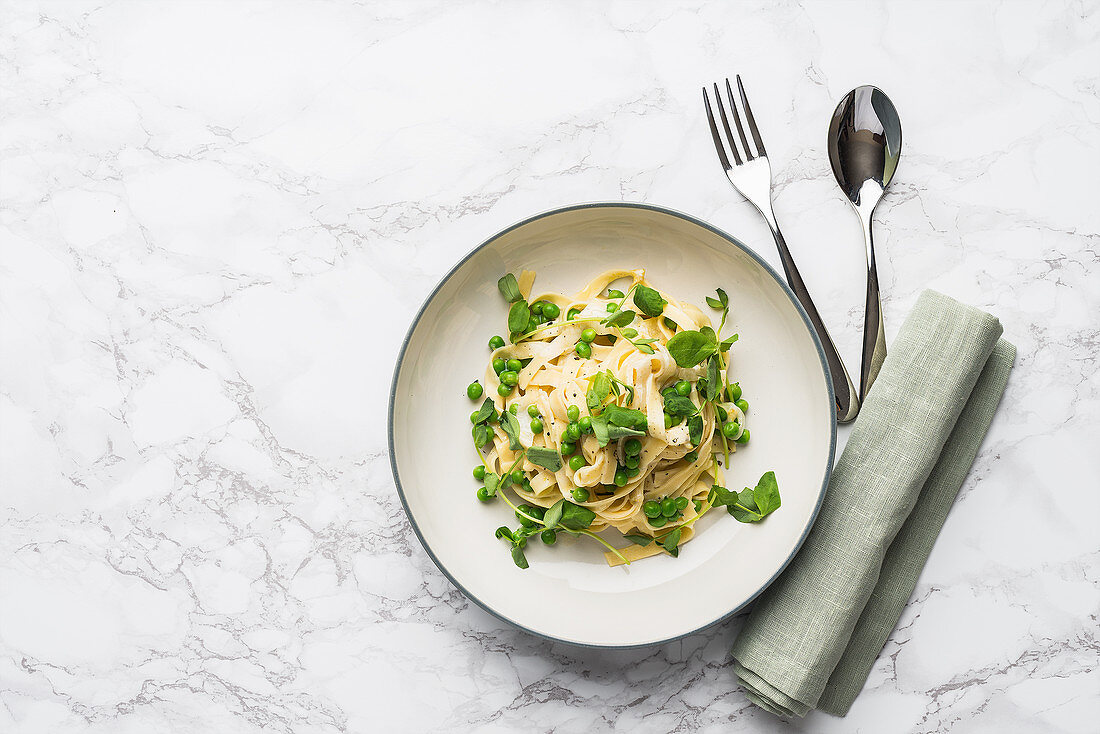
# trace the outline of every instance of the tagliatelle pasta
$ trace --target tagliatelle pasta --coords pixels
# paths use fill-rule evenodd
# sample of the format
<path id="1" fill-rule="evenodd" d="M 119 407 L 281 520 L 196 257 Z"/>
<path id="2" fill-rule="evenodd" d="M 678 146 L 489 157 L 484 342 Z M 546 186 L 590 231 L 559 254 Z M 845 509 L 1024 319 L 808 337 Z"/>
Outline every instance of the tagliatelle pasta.
<path id="1" fill-rule="evenodd" d="M 516 512 L 524 524 L 515 533 L 501 527 L 497 535 L 513 542 L 513 556 L 519 566 L 526 537 L 538 532 L 551 544 L 559 531 L 591 535 L 612 527 L 634 543 L 626 548 L 610 548 L 605 557 L 612 566 L 667 552 L 677 556 L 679 546 L 691 539 L 696 518 L 716 504 L 713 488 L 722 490 L 723 466 L 738 443 L 749 439 L 740 386 L 728 381 L 725 355 L 736 336 L 721 342 L 708 316 L 698 308 L 650 285 L 643 269 L 606 271 L 573 295 L 550 292 L 533 295 L 534 273 L 501 279 L 501 290 L 512 304 L 509 316 L 511 343 L 497 344 L 483 380 L 491 398 L 472 419 L 484 469 L 474 471 L 488 477 L 481 499 L 512 491 L 524 502 Z M 724 315 L 729 301 L 719 289 Z"/>

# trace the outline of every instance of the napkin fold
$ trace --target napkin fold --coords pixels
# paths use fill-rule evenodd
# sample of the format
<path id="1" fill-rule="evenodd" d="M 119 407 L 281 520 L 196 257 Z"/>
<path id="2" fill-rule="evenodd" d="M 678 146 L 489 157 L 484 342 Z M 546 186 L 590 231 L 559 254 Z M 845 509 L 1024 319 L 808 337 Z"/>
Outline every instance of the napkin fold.
<path id="1" fill-rule="evenodd" d="M 815 707 L 839 716 L 847 713 L 904 609 L 962 483 L 973 462 L 1004 391 L 1016 349 L 1000 337 L 1003 330 L 996 317 L 927 289 L 902 327 L 863 406 L 842 455 L 835 465 L 821 510 L 806 542 L 784 573 L 759 597 L 732 649 L 734 671 L 750 700 L 775 714 L 801 717 Z"/>

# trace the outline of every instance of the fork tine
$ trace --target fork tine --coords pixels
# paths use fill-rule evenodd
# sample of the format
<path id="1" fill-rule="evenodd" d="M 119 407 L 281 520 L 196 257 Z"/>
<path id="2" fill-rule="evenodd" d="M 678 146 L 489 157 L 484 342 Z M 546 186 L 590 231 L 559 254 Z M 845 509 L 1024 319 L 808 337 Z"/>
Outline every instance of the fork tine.
<path id="1" fill-rule="evenodd" d="M 736 76 L 739 92 L 745 111 L 749 127 L 758 151 L 758 155 L 762 157 L 766 157 L 766 152 L 759 131 L 752 114 L 750 106 L 739 75 Z"/>
<path id="2" fill-rule="evenodd" d="M 754 159 L 754 155 L 746 137 L 733 95 L 728 78 L 727 77 L 726 82 L 727 93 L 732 112 L 739 136 L 746 153 L 746 158 L 750 161 Z M 732 141 L 732 133 L 730 133 L 727 124 L 727 131 L 730 135 Z M 717 84 L 715 84 L 716 95 L 718 92 Z"/>
<path id="3" fill-rule="evenodd" d="M 718 107 L 729 145 L 733 153 L 733 156 L 737 165 L 742 165 L 742 160 L 740 155 L 728 121 L 721 95 L 715 82 L 714 89 Z M 736 108 L 733 112 L 736 120 Z M 749 158 L 751 161 L 751 153 Z"/>
<path id="4" fill-rule="evenodd" d="M 716 125 L 714 117 L 706 87 L 703 87 L 703 92 L 705 105 L 710 129 L 715 146 L 724 170 L 728 171 L 731 167 L 725 151 L 725 147 L 722 141 Z"/>

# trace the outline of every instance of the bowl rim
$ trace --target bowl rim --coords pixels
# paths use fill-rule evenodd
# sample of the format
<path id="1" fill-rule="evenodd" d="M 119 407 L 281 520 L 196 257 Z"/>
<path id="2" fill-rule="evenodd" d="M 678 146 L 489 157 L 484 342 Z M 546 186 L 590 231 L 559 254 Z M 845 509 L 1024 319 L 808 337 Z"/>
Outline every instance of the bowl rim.
<path id="1" fill-rule="evenodd" d="M 394 483 L 405 514 L 417 538 L 431 560 L 444 575 L 466 598 L 497 619 L 544 640 L 593 649 L 621 650 L 651 647 L 672 642 L 703 631 L 728 619 L 748 606 L 775 581 L 797 555 L 815 522 L 823 502 L 834 465 L 837 439 L 837 416 L 832 377 L 821 341 L 804 308 L 786 282 L 774 268 L 749 247 L 733 236 L 705 221 L 689 214 L 658 205 L 632 202 L 596 201 L 553 208 L 520 220 L 490 236 L 459 259 L 436 284 L 420 305 L 402 341 L 395 364 L 388 397 L 387 418 L 387 448 Z M 400 478 L 396 461 L 394 421 L 397 385 L 410 341 L 425 311 L 441 289 L 469 259 L 488 246 L 513 231 L 538 220 L 567 212 L 597 208 L 647 210 L 681 219 L 701 227 L 720 237 L 752 258 L 782 289 L 801 317 L 816 349 L 824 375 L 830 411 L 830 438 L 827 467 L 810 520 L 789 555 L 766 582 L 741 604 L 692 630 L 654 641 L 625 644 L 602 644 L 566 639 L 535 630 L 499 612 L 470 592 L 448 571 L 427 542 L 410 509 Z"/>

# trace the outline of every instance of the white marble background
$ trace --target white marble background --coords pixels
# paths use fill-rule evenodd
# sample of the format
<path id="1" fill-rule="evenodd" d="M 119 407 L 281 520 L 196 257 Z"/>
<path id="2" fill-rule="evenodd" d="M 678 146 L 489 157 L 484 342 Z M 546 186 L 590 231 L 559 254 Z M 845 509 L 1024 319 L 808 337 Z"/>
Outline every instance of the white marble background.
<path id="1" fill-rule="evenodd" d="M 789 732 L 1096 732 L 1100 715 L 1100 646 L 1098 642 L 1100 359 L 1100 8 L 1096 2 L 816 3 L 475 3 L 4 2 L 0 14 L 0 729 L 9 734 L 80 732 Z M 858 363 L 863 258 L 856 220 L 833 183 L 823 146 L 828 118 L 839 97 L 859 83 L 877 83 L 896 101 L 905 130 L 903 159 L 877 229 L 888 334 L 892 336 L 922 288 L 933 287 L 998 314 L 1020 353 L 1006 399 L 906 613 L 849 717 L 784 722 L 748 704 L 734 684 L 726 654 L 739 620 L 655 649 L 608 653 L 548 643 L 506 627 L 471 604 L 444 579 L 412 536 L 395 493 L 385 451 L 385 402 L 395 352 L 414 311 L 433 283 L 468 249 L 517 218 L 586 199 L 645 201 L 689 211 L 735 233 L 776 263 L 764 224 L 722 179 L 701 113 L 701 83 L 742 72 L 776 170 L 778 219 L 849 365 Z"/>

